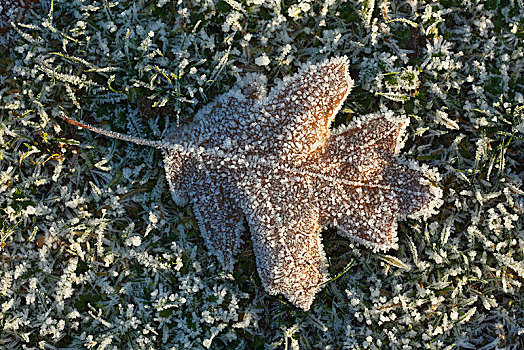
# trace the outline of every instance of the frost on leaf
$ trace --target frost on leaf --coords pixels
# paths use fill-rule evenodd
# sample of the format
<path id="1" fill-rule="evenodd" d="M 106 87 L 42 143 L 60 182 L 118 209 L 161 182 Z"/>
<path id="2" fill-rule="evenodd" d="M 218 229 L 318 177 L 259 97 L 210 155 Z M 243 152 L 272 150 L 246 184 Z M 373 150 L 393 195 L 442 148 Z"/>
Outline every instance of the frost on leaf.
<path id="1" fill-rule="evenodd" d="M 401 137 L 409 120 L 385 114 L 374 114 L 360 118 L 347 127 L 331 132 L 328 128 L 354 84 L 348 74 L 348 58 L 340 57 L 304 67 L 295 75 L 284 80 L 267 94 L 265 77 L 258 75 L 247 76 L 228 92 L 200 110 L 192 123 L 173 130 L 163 142 L 140 140 L 90 127 L 109 136 L 161 148 L 165 155 L 166 174 L 174 200 L 179 205 L 191 202 L 207 247 L 228 270 L 233 267 L 235 254 L 240 244 L 244 218 L 246 218 L 252 238 L 259 274 L 266 290 L 271 294 L 283 293 L 295 306 L 308 310 L 320 286 L 327 280 L 326 261 L 320 234 L 322 227 L 331 224 L 339 228 L 339 232 L 374 250 L 385 250 L 396 247 L 396 219 L 406 217 L 426 217 L 434 213 L 441 202 L 439 189 L 431 185 L 424 170 L 413 163 L 407 164 L 397 158 Z"/>

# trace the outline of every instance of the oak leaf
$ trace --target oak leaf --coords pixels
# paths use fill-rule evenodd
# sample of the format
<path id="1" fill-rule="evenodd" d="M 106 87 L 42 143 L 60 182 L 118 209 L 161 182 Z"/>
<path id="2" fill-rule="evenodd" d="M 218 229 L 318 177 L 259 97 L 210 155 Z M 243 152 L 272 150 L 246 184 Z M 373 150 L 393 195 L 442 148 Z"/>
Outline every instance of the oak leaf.
<path id="1" fill-rule="evenodd" d="M 103 130 L 65 118 L 68 122 L 109 136 L 159 148 L 164 151 L 166 176 L 176 205 L 192 204 L 206 246 L 228 270 L 233 268 L 235 254 L 239 249 L 245 218 L 248 224 L 259 274 L 265 289 L 271 294 L 281 293 L 295 305 L 305 310 L 309 309 L 315 295 L 327 279 L 327 265 L 320 234 L 321 229 L 329 224 L 335 225 L 340 233 L 374 250 L 386 250 L 397 246 L 396 220 L 407 216 L 426 217 L 434 213 L 441 202 L 441 191 L 428 181 L 427 172 L 413 162 L 407 163 L 397 157 L 408 118 L 395 117 L 388 111 L 358 118 L 349 126 L 330 132 L 330 125 L 354 84 L 348 75 L 348 58 L 338 57 L 304 67 L 296 74 L 282 81 L 267 94 L 265 77 L 258 75 L 250 75 L 239 81 L 233 88 L 199 111 L 192 123 L 173 129 L 164 141 L 147 141 Z"/>

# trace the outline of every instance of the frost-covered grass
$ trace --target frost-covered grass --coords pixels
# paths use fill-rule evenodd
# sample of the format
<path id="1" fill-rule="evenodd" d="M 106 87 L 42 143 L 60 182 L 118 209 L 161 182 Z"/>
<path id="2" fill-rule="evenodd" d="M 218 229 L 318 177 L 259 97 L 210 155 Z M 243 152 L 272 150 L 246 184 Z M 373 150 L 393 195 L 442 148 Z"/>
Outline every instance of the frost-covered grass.
<path id="1" fill-rule="evenodd" d="M 0 22 L 0 183 L 0 348 L 162 349 L 167 348 L 352 349 L 375 348 L 410 349 L 421 348 L 524 349 L 524 195 L 522 182 L 524 177 L 524 4 L 521 0 L 365 1 L 173 1 L 133 1 L 41 0 L 11 31 Z M 334 279 L 318 295 L 309 313 L 296 309 L 281 298 L 267 295 L 261 287 L 248 235 L 232 275 L 224 272 L 215 258 L 206 252 L 190 207 L 177 208 L 171 199 L 158 151 L 110 139 L 70 126 L 58 118 L 59 113 L 116 131 L 151 139 L 161 139 L 168 128 L 190 120 L 196 111 L 248 72 L 265 72 L 271 84 L 295 71 L 300 64 L 346 54 L 352 62 L 351 75 L 356 85 L 335 122 L 341 124 L 358 115 L 385 108 L 408 114 L 411 119 L 404 156 L 439 169 L 445 202 L 439 214 L 425 221 L 403 221 L 399 227 L 399 250 L 377 255 L 337 235 L 330 229 L 322 237 Z"/>

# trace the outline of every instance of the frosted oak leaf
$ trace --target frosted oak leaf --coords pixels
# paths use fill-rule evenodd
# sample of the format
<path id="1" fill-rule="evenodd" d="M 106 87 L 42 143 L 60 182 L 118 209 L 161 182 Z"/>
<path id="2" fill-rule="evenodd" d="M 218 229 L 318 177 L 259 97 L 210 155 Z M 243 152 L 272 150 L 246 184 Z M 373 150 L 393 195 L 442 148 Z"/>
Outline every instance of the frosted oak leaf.
<path id="1" fill-rule="evenodd" d="M 320 235 L 321 228 L 332 223 L 341 233 L 374 250 L 385 250 L 396 246 L 396 220 L 407 216 L 418 217 L 431 215 L 440 204 L 441 191 L 430 184 L 425 171 L 413 163 L 406 163 L 397 158 L 401 137 L 408 121 L 385 113 L 366 116 L 354 121 L 351 126 L 332 131 L 328 128 L 354 84 L 348 74 L 347 58 L 339 57 L 304 67 L 296 74 L 283 80 L 266 95 L 265 78 L 260 75 L 251 75 L 238 82 L 236 86 L 199 111 L 192 123 L 174 129 L 164 141 L 151 141 L 129 137 L 76 122 L 66 117 L 67 122 L 113 137 L 159 148 L 164 152 L 166 176 L 176 205 L 191 203 L 207 247 L 227 269 L 231 269 L 241 241 L 244 219 L 249 225 L 258 272 L 264 287 L 271 295 L 281 293 L 295 305 L 305 310 L 309 309 L 315 295 L 327 278 L 327 266 Z"/>

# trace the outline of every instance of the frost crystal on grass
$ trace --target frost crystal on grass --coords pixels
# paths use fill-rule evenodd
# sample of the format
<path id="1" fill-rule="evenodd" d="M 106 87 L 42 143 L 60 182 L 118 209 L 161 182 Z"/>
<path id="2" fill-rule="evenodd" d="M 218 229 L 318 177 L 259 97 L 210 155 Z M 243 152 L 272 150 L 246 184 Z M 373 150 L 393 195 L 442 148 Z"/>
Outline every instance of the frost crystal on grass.
<path id="1" fill-rule="evenodd" d="M 0 18 L 0 319 L 0 348 L 128 349 L 215 349 L 288 348 L 383 349 L 496 349 L 519 350 L 524 348 L 523 267 L 524 247 L 524 126 L 522 1 L 320 1 L 163 1 L 0 0 L 2 15 L 13 4 L 10 15 Z M 438 168 L 440 177 L 433 180 L 444 190 L 440 212 L 426 220 L 406 218 L 398 223 L 398 250 L 384 254 L 361 248 L 329 227 L 321 235 L 331 277 L 307 314 L 267 294 L 259 280 L 251 240 L 244 234 L 232 271 L 224 270 L 207 250 L 190 207 L 175 207 L 165 182 L 161 151 L 121 143 L 67 126 L 58 119 L 59 113 L 142 138 L 165 139 L 171 126 L 187 124 L 201 107 L 229 89 L 235 80 L 263 70 L 268 76 L 268 91 L 277 80 L 295 73 L 299 65 L 345 54 L 351 62 L 350 73 L 356 83 L 333 122 L 333 130 L 355 122 L 358 116 L 408 116 L 401 157 Z M 255 59 L 267 55 L 268 65 L 258 66 Z"/>

